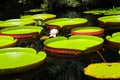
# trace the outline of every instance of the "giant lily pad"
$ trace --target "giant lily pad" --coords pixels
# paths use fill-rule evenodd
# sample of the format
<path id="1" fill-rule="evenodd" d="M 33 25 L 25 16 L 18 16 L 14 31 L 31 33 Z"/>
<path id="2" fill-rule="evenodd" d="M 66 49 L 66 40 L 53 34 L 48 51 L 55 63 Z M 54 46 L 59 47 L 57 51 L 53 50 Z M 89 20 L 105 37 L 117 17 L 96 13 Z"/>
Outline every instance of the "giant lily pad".
<path id="1" fill-rule="evenodd" d="M 25 26 L 30 25 L 34 25 L 35 23 L 35 21 L 31 19 L 11 19 L 7 20 L 0 24 L 0 28 L 4 28 L 16 26 L 24 26 L 27 25 Z"/>
<path id="2" fill-rule="evenodd" d="M 120 32 L 115 32 L 117 33 L 113 33 L 112 36 L 108 36 L 110 35 L 106 36 L 106 39 L 109 45 L 116 47 L 116 49 L 120 49 Z"/>
<path id="3" fill-rule="evenodd" d="M 106 16 L 98 18 L 99 25 L 103 27 L 104 26 L 108 27 L 107 26 L 109 27 L 107 28 L 119 28 L 120 24 L 120 16 L 118 15 L 114 16 Z"/>
<path id="4" fill-rule="evenodd" d="M 11 47 L 15 46 L 17 40 L 10 36 L 0 36 L 0 48 Z"/>
<path id="5" fill-rule="evenodd" d="M 34 20 L 40 20 L 44 21 L 56 18 L 56 15 L 52 14 L 36 14 L 32 16 Z"/>
<path id="6" fill-rule="evenodd" d="M 55 28 L 71 28 L 78 27 L 86 25 L 88 21 L 86 20 L 88 19 L 80 18 L 57 18 L 59 19 L 55 19 L 47 21 L 46 22 L 46 26 L 48 29 Z"/>
<path id="7" fill-rule="evenodd" d="M 103 23 L 112 22 L 120 22 L 120 16 L 118 15 L 114 16 L 106 16 L 98 18 L 98 20 L 105 22 Z"/>
<path id="8" fill-rule="evenodd" d="M 56 15 L 52 14 L 37 14 L 33 15 L 25 15 L 20 17 L 24 19 L 26 18 L 30 19 L 30 18 L 34 20 L 39 21 L 37 20 L 45 21 L 56 18 Z"/>
<path id="9" fill-rule="evenodd" d="M 109 80 L 114 79 L 118 79 L 119 80 L 120 78 L 120 73 L 119 69 L 120 67 L 120 63 L 109 63 L 105 64 L 107 63 L 94 63 L 96 64 L 91 64 L 84 68 L 84 73 L 89 76 L 93 77 L 97 79 L 101 79 L 105 80 L 108 79 Z M 108 64 L 109 64 L 110 65 L 106 65 Z"/>
<path id="10" fill-rule="evenodd" d="M 86 11 L 84 11 L 85 14 L 89 14 L 98 15 L 119 15 L 120 13 L 120 7 L 114 7 L 112 8 L 100 9 L 94 9 Z"/>
<path id="11" fill-rule="evenodd" d="M 13 22 L 17 24 L 18 22 L 18 25 L 22 26 L 25 25 L 34 25 L 35 23 L 36 22 L 32 19 L 9 19 L 5 21 L 8 22 Z"/>
<path id="12" fill-rule="evenodd" d="M 101 15 L 105 13 L 107 11 L 104 9 L 96 9 L 92 10 L 84 11 L 84 14 L 90 14 L 97 15 Z"/>
<path id="13" fill-rule="evenodd" d="M 37 9 L 31 9 L 23 12 L 30 13 L 36 13 L 45 11 L 47 9 L 43 9 L 39 8 L 40 9 L 35 8 Z"/>
<path id="14" fill-rule="evenodd" d="M 34 26 L 22 26 L 18 27 L 13 27 L 7 28 L 0 30 L 0 35 L 7 35 L 12 36 L 17 39 L 20 40 L 26 40 L 35 38 L 39 35 L 41 35 L 43 28 L 42 27 Z"/>
<path id="15" fill-rule="evenodd" d="M 71 30 L 71 34 L 74 35 L 92 35 L 99 36 L 103 36 L 104 31 L 105 30 L 99 27 L 85 26 L 87 27 L 80 27 L 74 28 Z"/>
<path id="16" fill-rule="evenodd" d="M 51 55 L 61 57 L 61 56 L 63 57 L 67 56 L 66 57 L 72 56 L 71 57 L 82 55 L 84 55 L 86 52 L 86 54 L 92 52 L 93 52 L 100 49 L 101 47 L 102 49 L 102 45 L 104 40 L 102 38 L 95 36 L 82 35 L 80 36 L 72 36 L 68 38 L 70 39 L 68 39 L 64 37 L 58 37 L 47 39 L 44 43 L 44 48 L 47 53 Z"/>
<path id="17" fill-rule="evenodd" d="M 17 47 L 13 48 L 8 48 L 0 49 L 0 59 L 2 62 L 0 64 L 0 74 L 8 74 L 13 73 L 20 72 L 35 68 L 35 67 L 39 66 L 44 63 L 44 62 L 46 58 L 46 53 L 42 51 L 41 51 L 37 53 L 36 50 L 35 50 L 31 48 L 26 48 Z"/>

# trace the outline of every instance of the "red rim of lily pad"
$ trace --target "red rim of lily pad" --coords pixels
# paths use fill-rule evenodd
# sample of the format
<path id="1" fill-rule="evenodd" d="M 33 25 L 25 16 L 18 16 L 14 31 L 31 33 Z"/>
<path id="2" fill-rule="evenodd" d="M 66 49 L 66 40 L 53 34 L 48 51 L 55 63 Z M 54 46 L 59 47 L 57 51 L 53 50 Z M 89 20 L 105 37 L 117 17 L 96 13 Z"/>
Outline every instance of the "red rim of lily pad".
<path id="1" fill-rule="evenodd" d="M 41 65 L 45 62 L 46 58 L 46 56 L 47 56 L 45 52 L 43 51 L 36 52 L 36 50 L 31 48 L 13 47 L 15 48 L 8 48 L 0 49 L 0 58 L 1 56 L 0 60 L 4 63 L 0 63 L 0 74 L 6 74 L 17 73 L 26 71 L 37 67 Z M 9 60 L 9 64 L 8 62 Z"/>
<path id="2" fill-rule="evenodd" d="M 67 58 L 71 58 L 81 56 L 83 56 L 87 54 L 98 50 L 102 48 L 103 44 L 103 40 L 104 41 L 102 38 L 95 36 L 82 35 L 80 36 L 72 36 L 68 38 L 70 39 L 68 39 L 64 37 L 57 37 L 48 39 L 44 41 L 44 49 L 46 52 L 47 53 L 50 55 L 58 57 Z M 98 42 L 98 44 L 96 45 L 94 45 L 90 47 L 83 47 L 85 49 L 82 49 L 82 47 L 83 45 L 86 46 L 88 45 L 84 45 L 83 42 L 87 42 L 87 40 L 99 41 Z M 59 47 L 60 44 L 67 45 L 68 47 L 69 48 L 65 47 L 61 47 L 61 46 Z M 56 43 L 55 45 L 54 42 L 58 42 L 58 47 L 56 47 Z M 64 41 L 63 42 L 65 41 L 65 43 L 62 43 L 62 42 L 59 44 L 60 41 Z M 54 45 L 54 46 L 51 47 L 49 44 Z M 78 46 L 80 45 L 82 45 L 80 49 Z M 68 42 L 70 40 L 73 42 Z M 69 45 L 73 44 L 72 45 L 72 46 Z M 77 42 L 75 41 L 78 40 Z M 52 42 L 53 44 L 51 44 Z M 75 47 L 76 45 L 76 49 Z"/>
<path id="3" fill-rule="evenodd" d="M 1 43 L 0 48 L 4 48 L 13 47 L 16 45 L 17 39 L 15 39 L 11 36 L 0 36 L 0 45 Z"/>
<path id="4" fill-rule="evenodd" d="M 68 29 L 68 30 L 73 28 L 82 26 L 86 26 L 88 22 L 88 20 L 84 18 L 60 18 L 56 19 L 53 19 L 45 22 L 46 24 L 47 29 L 51 29 L 55 28 L 60 29 Z"/>
<path id="5" fill-rule="evenodd" d="M 98 36 L 102 37 L 104 33 L 104 29 L 103 29 L 99 27 L 93 27 L 88 26 L 84 27 L 80 27 L 74 28 L 71 30 L 71 34 L 74 35 L 89 35 Z M 95 31 L 92 31 L 93 30 Z"/>
<path id="6" fill-rule="evenodd" d="M 8 36 L 11 36 L 18 40 L 19 41 L 31 40 L 41 36 L 43 32 L 43 28 L 42 27 L 38 27 L 38 26 L 20 26 L 20 27 L 11 27 L 11 28 L 6 28 L 1 30 L 0 35 L 8 35 Z M 18 30 L 18 32 L 16 32 Z M 21 32 L 19 33 L 19 32 Z M 31 31 L 30 31 L 31 30 Z M 33 31 L 32 30 L 33 30 Z M 15 32 L 14 32 L 15 31 Z"/>
<path id="7" fill-rule="evenodd" d="M 107 44 L 112 46 L 116 48 L 116 49 L 120 49 L 120 32 L 116 32 L 114 33 L 110 36 L 108 36 L 110 35 L 106 36 Z"/>

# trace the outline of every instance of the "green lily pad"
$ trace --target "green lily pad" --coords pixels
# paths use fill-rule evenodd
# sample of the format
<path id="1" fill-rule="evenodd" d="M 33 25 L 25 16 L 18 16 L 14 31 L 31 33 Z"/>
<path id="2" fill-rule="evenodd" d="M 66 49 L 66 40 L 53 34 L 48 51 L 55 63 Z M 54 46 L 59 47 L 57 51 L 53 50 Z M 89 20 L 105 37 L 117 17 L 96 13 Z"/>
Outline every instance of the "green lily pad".
<path id="1" fill-rule="evenodd" d="M 48 25 L 57 26 L 61 28 L 64 26 L 75 25 L 86 23 L 88 22 L 88 20 L 83 18 L 58 18 L 60 19 L 55 19 L 44 22 Z"/>
<path id="2" fill-rule="evenodd" d="M 112 36 L 106 36 L 106 39 L 111 42 L 114 42 L 120 44 L 120 32 L 115 32 L 117 33 L 113 33 Z"/>
<path id="3" fill-rule="evenodd" d="M 47 20 L 56 18 L 56 15 L 52 14 L 36 14 L 34 15 L 25 15 L 21 16 L 21 19 L 28 19 L 39 20 L 46 21 Z"/>
<path id="4" fill-rule="evenodd" d="M 101 15 L 105 13 L 107 11 L 104 9 L 96 9 L 92 10 L 84 11 L 84 14 L 90 14 L 97 15 Z"/>
<path id="5" fill-rule="evenodd" d="M 99 35 L 104 33 L 104 29 L 103 29 L 99 27 L 85 26 L 87 27 L 80 27 L 74 28 L 71 30 L 71 34 L 74 35 Z"/>
<path id="6" fill-rule="evenodd" d="M 9 47 L 15 46 L 15 44 L 17 40 L 10 36 L 0 36 L 0 48 Z"/>
<path id="7" fill-rule="evenodd" d="M 19 25 L 28 25 L 29 24 L 34 23 L 36 22 L 32 19 L 8 19 L 10 20 L 6 20 L 6 22 L 14 22 L 20 24 L 18 23 L 22 23 Z"/>
<path id="8" fill-rule="evenodd" d="M 83 38 L 85 37 L 80 37 L 80 40 L 79 38 L 73 39 L 66 40 L 68 39 L 64 40 L 61 40 L 52 42 L 48 44 L 45 45 L 53 48 L 57 48 L 61 49 L 59 48 L 69 49 L 82 50 L 84 51 L 85 50 L 90 47 L 100 44 L 102 40 L 100 41 L 96 39 L 95 41 L 94 39 L 92 40 L 88 35 L 88 39 L 85 38 L 87 37 Z M 82 39 L 81 40 L 81 38 L 82 38 Z M 81 45 L 83 46 L 80 46 Z"/>
<path id="9" fill-rule="evenodd" d="M 56 18 L 56 15 L 52 14 L 36 14 L 32 16 L 34 18 L 32 19 L 39 20 L 43 20 L 43 21 Z"/>
<path id="10" fill-rule="evenodd" d="M 73 31 L 78 32 L 93 32 L 100 31 L 102 29 L 98 27 L 80 27 L 78 28 L 74 28 Z"/>
<path id="11" fill-rule="evenodd" d="M 37 12 L 46 11 L 43 9 L 30 9 L 32 10 L 28 10 L 24 12 L 31 12 L 36 13 Z"/>
<path id="12" fill-rule="evenodd" d="M 98 79 L 111 79 L 109 80 L 114 79 L 120 79 L 120 73 L 119 69 L 120 67 L 120 63 L 109 63 L 105 64 L 107 63 L 94 63 L 96 64 L 91 64 L 84 68 L 84 73 L 89 76 L 91 76 Z M 109 64 L 110 65 L 106 65 L 108 64 Z"/>
<path id="13" fill-rule="evenodd" d="M 26 34 L 38 32 L 39 34 L 43 29 L 44 28 L 37 26 L 21 26 L 19 27 L 11 27 L 0 30 L 0 33 L 5 34 Z"/>
<path id="14" fill-rule="evenodd" d="M 26 48 L 17 47 L 13 48 L 8 48 L 0 49 L 0 59 L 2 62 L 0 64 L 0 74 L 6 74 L 20 72 L 28 70 L 36 67 L 39 66 L 45 61 L 46 57 L 46 53 L 42 51 L 41 51 L 37 53 L 36 50 L 35 50 L 31 48 Z"/>
<path id="15" fill-rule="evenodd" d="M 118 15 L 114 16 L 106 16 L 98 18 L 98 20 L 103 22 L 106 23 L 111 22 L 112 23 L 116 22 L 120 22 L 120 16 Z"/>
<path id="16" fill-rule="evenodd" d="M 11 27 L 0 30 L 0 35 L 6 35 L 11 36 L 18 40 L 19 41 L 23 41 L 32 40 L 36 38 L 41 36 L 43 32 L 43 28 L 39 26 L 20 26 L 18 27 Z"/>
<path id="17" fill-rule="evenodd" d="M 31 19 L 9 19 L 11 20 L 7 20 L 0 24 L 0 28 L 3 28 L 17 26 L 23 26 L 28 25 L 35 24 L 35 21 Z"/>
<path id="18" fill-rule="evenodd" d="M 85 53 L 87 53 L 95 51 L 101 48 L 104 40 L 102 38 L 95 36 L 82 35 L 80 36 L 72 36 L 68 38 L 70 39 L 68 39 L 64 37 L 58 37 L 52 38 L 45 40 L 44 45 L 46 46 L 44 47 L 45 49 L 48 53 L 49 55 L 50 53 L 57 54 L 63 54 L 72 55 L 70 54 L 75 55 Z"/>
<path id="19" fill-rule="evenodd" d="M 23 15 L 19 18 L 22 19 L 32 19 L 32 15 Z"/>
<path id="20" fill-rule="evenodd" d="M 86 11 L 84 11 L 84 14 L 88 14 L 99 15 L 119 15 L 120 13 L 120 7 L 115 7 L 111 8 L 103 8 L 97 9 L 93 9 Z"/>

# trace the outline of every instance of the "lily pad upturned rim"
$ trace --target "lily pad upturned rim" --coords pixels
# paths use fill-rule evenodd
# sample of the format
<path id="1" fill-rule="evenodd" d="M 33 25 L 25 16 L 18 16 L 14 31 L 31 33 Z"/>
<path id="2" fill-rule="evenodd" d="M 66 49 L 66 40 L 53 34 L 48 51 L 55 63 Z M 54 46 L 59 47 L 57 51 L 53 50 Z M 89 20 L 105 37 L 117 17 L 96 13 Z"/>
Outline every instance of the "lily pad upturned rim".
<path id="1" fill-rule="evenodd" d="M 63 56 L 67 55 L 71 55 L 76 56 L 74 55 L 78 56 L 83 54 L 84 53 L 85 54 L 96 51 L 96 50 L 101 49 L 104 41 L 102 38 L 95 36 L 82 35 L 80 36 L 76 35 L 78 36 L 70 36 L 69 39 L 67 39 L 67 38 L 62 36 L 60 37 L 51 38 L 44 41 L 44 48 L 47 53 L 48 51 L 48 54 L 51 54 L 57 56 L 57 54 L 60 56 L 65 55 Z M 71 39 L 69 40 L 83 39 L 89 39 L 87 38 L 91 39 L 96 40 L 101 42 L 97 45 L 95 45 L 92 47 L 87 48 L 84 50 L 69 49 L 65 48 L 55 48 L 48 46 L 47 45 L 47 44 L 58 41 L 63 40 L 68 40 Z"/>
<path id="2" fill-rule="evenodd" d="M 6 43 L 3 45 L 0 45 L 0 48 L 12 47 L 16 45 L 17 39 L 15 39 L 11 36 L 0 36 L 0 40 L 2 40 L 2 43 L 0 44 L 3 44 L 3 41 Z M 9 44 L 6 44 L 8 42 L 9 40 Z"/>
<path id="3" fill-rule="evenodd" d="M 47 24 L 45 25 L 52 26 L 56 26 L 61 28 L 65 26 L 73 25 L 77 25 L 85 23 L 89 22 L 88 21 L 88 20 L 84 18 L 56 18 L 58 19 L 54 19 L 44 22 Z M 63 24 L 58 24 L 54 22 L 64 22 Z M 65 22 L 69 22 L 69 23 L 66 24 Z M 73 22 L 77 22 L 78 23 L 73 23 Z"/>
<path id="4" fill-rule="evenodd" d="M 9 74 L 14 73 L 21 72 L 35 68 L 38 66 L 39 66 L 44 63 L 47 56 L 45 52 L 43 51 L 36 52 L 36 50 L 32 48 L 15 47 L 11 47 L 13 48 L 6 48 L 0 49 L 0 57 L 3 57 L 0 59 L 4 62 L 3 66 L 0 66 L 0 74 Z M 37 58 L 35 60 L 31 61 L 30 62 L 30 58 L 31 60 L 33 55 L 33 58 Z M 23 55 L 29 55 L 28 57 Z M 9 63 L 6 61 L 7 59 L 9 62 Z"/>
<path id="5" fill-rule="evenodd" d="M 120 63 L 117 62 L 112 62 L 112 63 L 93 63 L 93 64 L 90 64 L 87 67 L 84 68 L 84 73 L 85 73 L 85 75 L 89 76 L 89 77 L 97 78 L 97 79 L 105 79 L 106 80 L 106 79 L 115 79 L 116 80 L 116 79 L 120 79 L 120 72 L 119 72 L 119 68 L 117 67 L 120 66 Z M 116 73 L 119 72 L 118 74 L 114 75 Z M 118 66 L 113 66 L 113 65 L 118 65 Z M 113 70 L 113 69 L 116 69 L 116 70 Z M 116 71 L 118 71 L 116 72 Z M 113 67 L 112 66 L 113 66 Z"/>
<path id="6" fill-rule="evenodd" d="M 74 28 L 71 30 L 71 34 L 74 35 L 96 35 L 103 34 L 104 33 L 104 29 L 103 29 L 99 27 L 85 26 L 87 27 L 80 27 Z M 89 29 L 93 30 L 91 29 L 96 29 L 96 31 L 82 31 L 84 32 L 80 31 L 75 31 L 78 30 L 83 30 L 81 29 L 86 30 L 84 29 Z"/>

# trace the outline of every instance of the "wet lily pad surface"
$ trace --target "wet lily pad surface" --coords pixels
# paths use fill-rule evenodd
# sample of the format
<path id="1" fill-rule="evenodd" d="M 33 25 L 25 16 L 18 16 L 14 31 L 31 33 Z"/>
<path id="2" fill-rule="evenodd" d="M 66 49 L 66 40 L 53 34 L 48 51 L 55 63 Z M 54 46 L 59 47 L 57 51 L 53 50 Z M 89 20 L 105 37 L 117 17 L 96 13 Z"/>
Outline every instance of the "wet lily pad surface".
<path id="1" fill-rule="evenodd" d="M 48 25 L 52 25 L 59 26 L 61 28 L 64 26 L 71 25 L 75 25 L 80 24 L 87 23 L 87 19 L 81 18 L 58 18 L 60 19 L 55 19 L 47 21 L 46 24 Z"/>
<path id="2" fill-rule="evenodd" d="M 19 72 L 31 69 L 40 65 L 41 65 L 42 61 L 44 62 L 44 61 L 46 57 L 46 53 L 42 51 L 41 51 L 37 53 L 36 50 L 35 50 L 31 48 L 26 48 L 16 47 L 14 48 L 8 48 L 0 49 L 0 59 L 2 62 L 0 64 L 0 74 L 7 74 L 12 73 Z"/>

